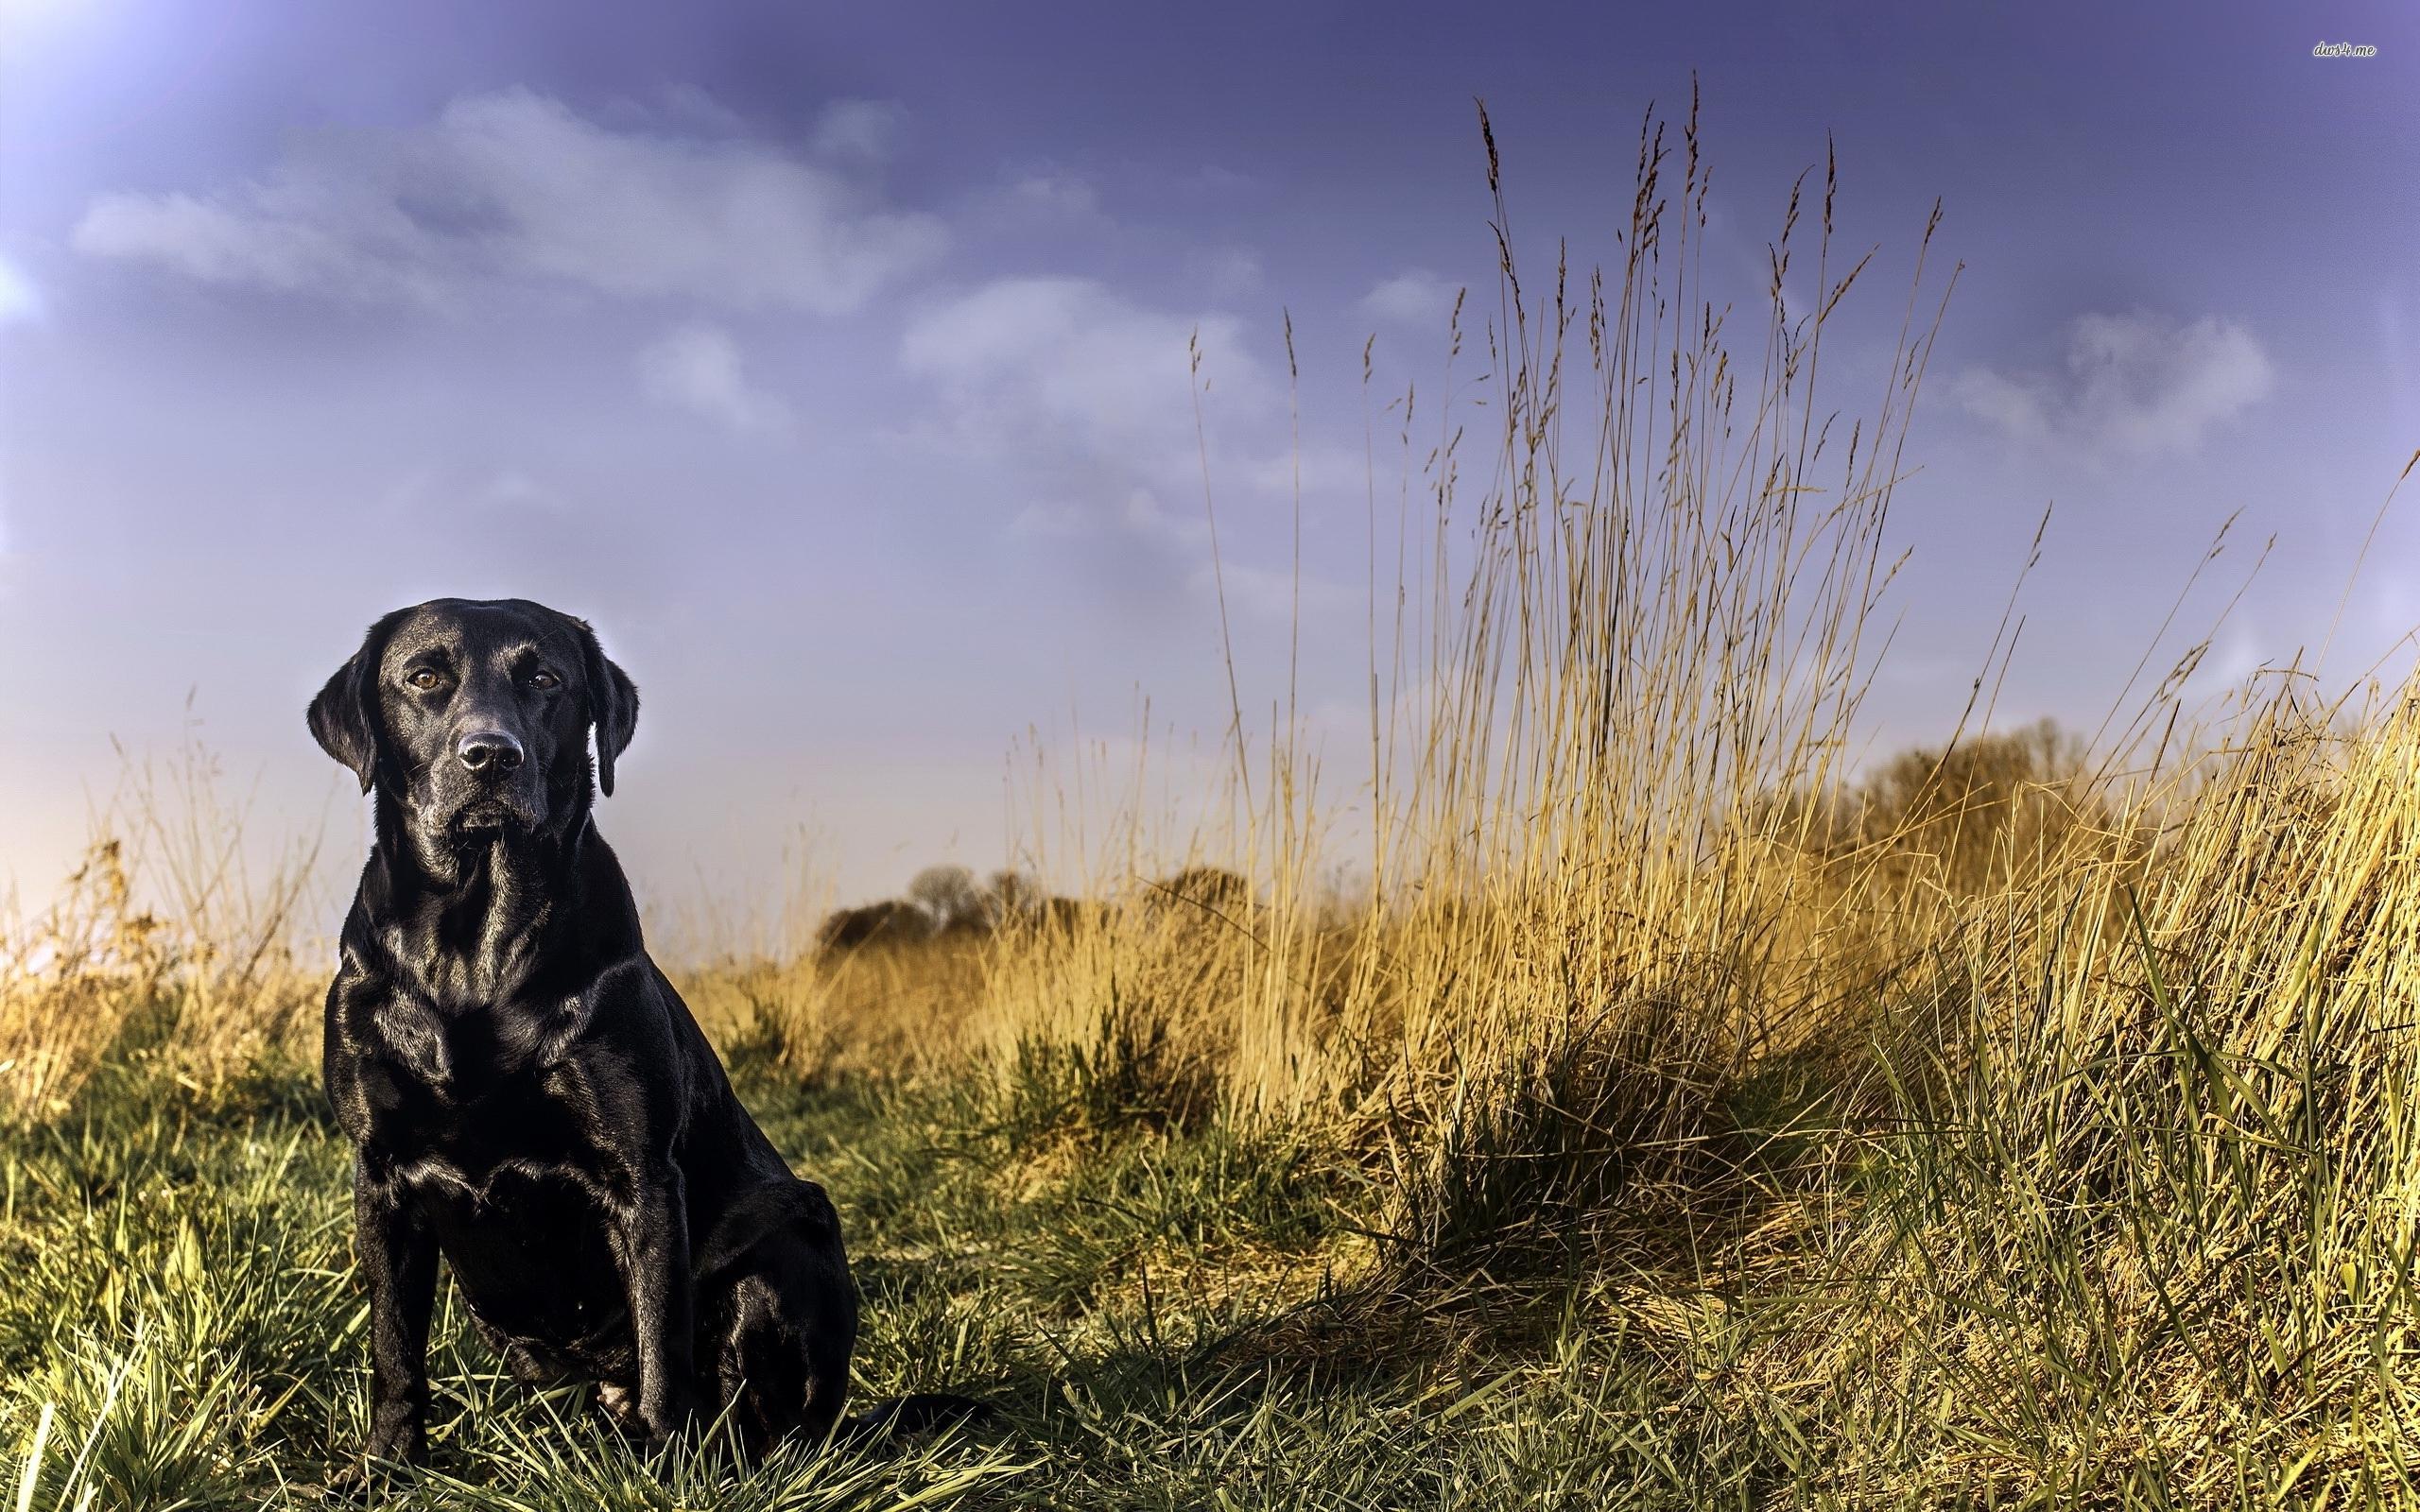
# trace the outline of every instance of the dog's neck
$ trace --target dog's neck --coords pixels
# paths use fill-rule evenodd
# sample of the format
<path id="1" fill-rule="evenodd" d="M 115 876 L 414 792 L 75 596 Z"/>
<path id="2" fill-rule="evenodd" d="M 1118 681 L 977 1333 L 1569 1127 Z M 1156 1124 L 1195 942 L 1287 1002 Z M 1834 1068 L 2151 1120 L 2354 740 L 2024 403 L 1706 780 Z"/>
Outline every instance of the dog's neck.
<path id="1" fill-rule="evenodd" d="M 513 1000 L 534 985 L 583 919 L 591 852 L 603 850 L 587 804 L 579 804 L 558 827 L 484 832 L 472 836 L 431 835 L 383 791 L 377 804 L 377 836 L 361 895 L 362 904 L 398 970 L 431 1005 L 449 1010 L 493 1005 Z"/>

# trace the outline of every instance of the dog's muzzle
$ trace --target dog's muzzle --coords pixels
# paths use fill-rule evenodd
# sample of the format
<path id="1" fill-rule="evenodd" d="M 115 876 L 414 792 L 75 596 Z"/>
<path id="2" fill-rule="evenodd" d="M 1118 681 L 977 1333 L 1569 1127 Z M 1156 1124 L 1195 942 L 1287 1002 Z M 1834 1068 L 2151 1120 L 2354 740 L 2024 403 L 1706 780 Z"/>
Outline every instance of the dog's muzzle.
<path id="1" fill-rule="evenodd" d="M 535 826 L 543 820 L 544 805 L 536 774 L 528 768 L 526 748 L 518 737 L 499 728 L 484 727 L 467 730 L 455 741 L 455 763 L 432 774 L 438 808 L 450 831 L 460 833 Z"/>

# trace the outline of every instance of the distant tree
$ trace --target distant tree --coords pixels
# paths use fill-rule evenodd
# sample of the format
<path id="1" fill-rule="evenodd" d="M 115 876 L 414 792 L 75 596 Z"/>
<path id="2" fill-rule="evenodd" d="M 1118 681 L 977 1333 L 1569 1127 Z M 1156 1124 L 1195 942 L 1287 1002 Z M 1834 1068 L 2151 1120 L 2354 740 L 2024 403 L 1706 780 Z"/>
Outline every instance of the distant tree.
<path id="1" fill-rule="evenodd" d="M 2084 752 L 2082 742 L 2047 719 L 2017 730 L 1974 735 L 1949 748 L 1910 748 L 1887 761 L 1857 783 L 1847 801 L 1854 821 L 1838 827 L 1831 844 L 1852 838 L 1862 849 L 1896 858 L 1898 867 L 1917 868 L 1961 889 L 1976 889 L 2079 835 L 2100 836 L 2107 818 L 2083 781 Z"/>
<path id="2" fill-rule="evenodd" d="M 1199 866 L 1189 868 L 1157 883 L 1152 889 L 1155 900 L 1195 912 L 1232 914 L 1250 907 L 1253 900 L 1251 885 L 1241 875 L 1222 868 Z"/>
<path id="3" fill-rule="evenodd" d="M 1013 868 L 1003 868 L 993 873 L 989 881 L 987 900 L 990 913 L 995 922 L 1013 918 L 1032 915 L 1043 905 L 1046 896 L 1040 886 L 1030 878 Z"/>
<path id="4" fill-rule="evenodd" d="M 940 865 L 925 868 L 911 880 L 907 890 L 908 901 L 925 911 L 938 930 L 987 927 L 990 920 L 985 894 L 978 887 L 971 871 L 962 866 Z"/>
<path id="5" fill-rule="evenodd" d="M 908 943 L 929 937 L 936 928 L 932 917 L 920 906 L 899 900 L 887 900 L 869 904 L 837 911 L 826 918 L 816 934 L 819 951 L 826 954 L 842 953 L 869 945 Z"/>

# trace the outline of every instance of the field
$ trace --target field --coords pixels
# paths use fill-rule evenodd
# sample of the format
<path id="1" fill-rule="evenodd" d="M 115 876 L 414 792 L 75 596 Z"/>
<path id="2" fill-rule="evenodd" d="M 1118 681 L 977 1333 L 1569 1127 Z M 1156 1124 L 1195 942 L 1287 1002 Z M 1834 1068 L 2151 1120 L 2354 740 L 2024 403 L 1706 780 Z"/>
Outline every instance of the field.
<path id="1" fill-rule="evenodd" d="M 1696 286 L 1703 180 L 1694 121 L 1642 144 L 1635 207 L 1616 266 L 1529 284 L 1508 251 L 1495 310 L 1467 328 L 1484 408 L 1395 405 L 1404 483 L 1374 493 L 1368 746 L 1314 753 L 1283 695 L 1275 730 L 1248 739 L 1242 681 L 1216 819 L 1163 846 L 1140 811 L 1078 859 L 1088 887 L 935 876 L 871 938 L 698 967 L 682 983 L 761 1122 L 837 1199 L 868 1307 L 859 1391 L 958 1388 L 997 1404 L 995 1423 L 927 1442 L 786 1455 L 743 1477 L 710 1441 L 646 1463 L 562 1392 L 510 1387 L 450 1310 L 440 1314 L 436 1468 L 394 1504 L 459 1507 L 2222 1507 L 2420 1505 L 2420 690 L 2276 677 L 2207 710 L 2182 703 L 2204 643 L 2152 659 L 2124 708 L 2089 739 L 1993 726 L 1989 664 L 1949 744 L 1852 768 L 1864 693 L 1889 641 L 1887 514 L 1944 285 L 1938 270 L 1909 295 L 1885 392 L 1852 418 L 1815 398 L 1826 324 L 1858 308 L 1822 171 L 1776 242 L 1773 305 L 1742 357 Z M 238 879 L 202 782 L 172 771 L 0 957 L 0 1472 L 17 1508 L 308 1505 L 363 1436 L 367 1366 L 339 1145 L 319 1095 L 314 1057 L 324 962 L 288 938 L 289 885 Z M 1781 300 L 1789 257 L 1814 264 L 1814 308 Z"/>

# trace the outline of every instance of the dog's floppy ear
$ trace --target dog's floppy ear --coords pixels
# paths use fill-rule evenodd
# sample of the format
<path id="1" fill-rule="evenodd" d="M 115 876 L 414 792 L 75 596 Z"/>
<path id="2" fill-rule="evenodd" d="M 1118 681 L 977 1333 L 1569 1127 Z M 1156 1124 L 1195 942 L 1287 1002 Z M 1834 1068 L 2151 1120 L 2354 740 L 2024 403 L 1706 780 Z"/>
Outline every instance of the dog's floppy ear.
<path id="1" fill-rule="evenodd" d="M 309 705 L 307 718 L 310 730 L 326 753 L 355 773 L 363 793 L 370 792 L 376 775 L 382 735 L 378 703 L 377 672 L 389 636 L 404 610 L 383 617 L 370 627 L 359 649 L 330 678 Z"/>
<path id="2" fill-rule="evenodd" d="M 577 621 L 584 657 L 584 679 L 595 733 L 598 787 L 607 798 L 614 793 L 615 759 L 629 747 L 634 733 L 639 700 L 636 688 L 623 669 L 605 656 L 592 627 L 584 620 Z"/>

